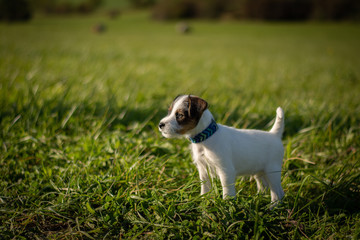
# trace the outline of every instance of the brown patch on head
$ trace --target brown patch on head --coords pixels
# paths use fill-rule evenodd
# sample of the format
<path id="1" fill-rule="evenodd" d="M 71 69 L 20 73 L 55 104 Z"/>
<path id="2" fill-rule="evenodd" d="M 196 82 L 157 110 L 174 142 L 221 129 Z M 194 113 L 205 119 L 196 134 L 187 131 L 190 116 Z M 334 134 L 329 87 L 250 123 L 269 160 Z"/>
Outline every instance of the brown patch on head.
<path id="1" fill-rule="evenodd" d="M 187 99 L 183 102 L 180 108 L 176 110 L 175 115 L 177 123 L 182 127 L 177 132 L 177 133 L 182 134 L 184 134 L 188 131 L 196 127 L 204 111 L 207 109 L 208 105 L 206 101 L 200 98 L 195 96 L 189 95 Z"/>
<path id="2" fill-rule="evenodd" d="M 199 97 L 195 96 L 193 96 L 189 95 L 188 100 L 190 104 L 189 105 L 189 111 L 191 115 L 192 116 L 200 118 L 202 114 L 208 107 L 208 103 L 204 100 Z"/>

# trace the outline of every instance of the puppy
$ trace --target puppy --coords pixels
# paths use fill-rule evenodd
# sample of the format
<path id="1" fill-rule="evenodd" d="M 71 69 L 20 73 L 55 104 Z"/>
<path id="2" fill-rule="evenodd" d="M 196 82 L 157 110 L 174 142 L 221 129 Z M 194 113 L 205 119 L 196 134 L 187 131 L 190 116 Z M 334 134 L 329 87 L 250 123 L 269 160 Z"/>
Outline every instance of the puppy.
<path id="1" fill-rule="evenodd" d="M 236 196 L 235 181 L 237 176 L 246 175 L 251 175 L 255 178 L 259 192 L 269 187 L 271 192 L 271 201 L 275 202 L 279 200 L 285 195 L 281 185 L 281 177 L 282 161 L 284 153 L 283 145 L 281 140 L 284 128 L 284 114 L 281 108 L 277 108 L 277 114 L 275 122 L 272 128 L 269 132 L 257 130 L 253 130 L 237 129 L 222 125 L 216 123 L 211 113 L 208 109 L 208 103 L 204 100 L 196 96 L 190 95 L 181 95 L 176 97 L 168 110 L 168 115 L 161 120 L 159 124 L 159 129 L 163 136 L 167 138 L 180 137 L 186 137 L 192 142 L 191 147 L 194 162 L 198 169 L 201 181 L 201 194 L 207 193 L 211 188 L 211 183 L 209 177 L 219 177 L 223 190 L 223 198 Z"/>

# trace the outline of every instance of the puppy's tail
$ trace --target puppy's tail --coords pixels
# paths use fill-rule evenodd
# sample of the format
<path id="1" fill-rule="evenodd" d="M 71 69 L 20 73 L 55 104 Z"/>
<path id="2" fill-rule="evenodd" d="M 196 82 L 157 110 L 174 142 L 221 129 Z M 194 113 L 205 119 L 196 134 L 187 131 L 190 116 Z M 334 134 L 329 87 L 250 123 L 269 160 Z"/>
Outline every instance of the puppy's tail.
<path id="1" fill-rule="evenodd" d="M 281 140 L 284 129 L 284 113 L 281 107 L 278 107 L 276 111 L 276 113 L 277 113 L 275 122 L 271 130 L 270 129 L 270 133 L 272 133 L 279 137 Z"/>

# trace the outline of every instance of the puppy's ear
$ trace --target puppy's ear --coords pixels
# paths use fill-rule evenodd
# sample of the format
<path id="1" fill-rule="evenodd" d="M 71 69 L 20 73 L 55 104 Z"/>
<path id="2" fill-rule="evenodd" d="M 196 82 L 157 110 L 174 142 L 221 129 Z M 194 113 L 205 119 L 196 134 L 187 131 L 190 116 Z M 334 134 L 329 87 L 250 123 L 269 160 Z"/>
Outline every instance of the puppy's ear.
<path id="1" fill-rule="evenodd" d="M 189 108 L 188 110 L 190 117 L 198 117 L 200 118 L 202 114 L 208 107 L 208 103 L 204 100 L 199 97 L 190 95 L 188 96 Z"/>

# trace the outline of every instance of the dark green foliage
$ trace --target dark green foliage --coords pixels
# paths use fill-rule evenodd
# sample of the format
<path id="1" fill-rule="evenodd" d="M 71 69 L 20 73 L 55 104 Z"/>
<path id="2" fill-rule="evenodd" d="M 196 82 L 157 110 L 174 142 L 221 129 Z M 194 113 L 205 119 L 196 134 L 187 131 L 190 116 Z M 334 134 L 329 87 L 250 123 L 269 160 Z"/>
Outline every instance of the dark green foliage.
<path id="1" fill-rule="evenodd" d="M 27 21 L 31 19 L 33 14 L 32 9 L 30 5 L 28 0 L 0 0 L 0 20 L 4 20 L 9 22 L 18 21 Z"/>
<path id="2" fill-rule="evenodd" d="M 332 0 L 328 1 L 318 0 L 312 0 L 313 2 L 312 14 L 312 18 L 316 19 L 335 20 L 353 19 L 358 20 L 360 19 L 360 2 L 353 0 Z"/>
<path id="3" fill-rule="evenodd" d="M 83 0 L 79 1 L 65 0 L 64 1 L 60 0 L 49 1 L 45 0 L 31 0 L 34 8 L 49 14 L 60 14 L 89 13 L 93 12 L 102 4 L 103 0 Z"/>
<path id="4" fill-rule="evenodd" d="M 193 18 L 219 18 L 224 10 L 226 6 L 222 1 L 218 0 L 201 0 L 197 1 L 187 0 L 178 0 L 170 1 L 162 0 L 158 1 L 154 8 L 153 13 L 153 18 L 163 20 L 172 19 L 176 19 L 180 18 L 184 19 Z"/>
<path id="5" fill-rule="evenodd" d="M 131 2 L 132 7 L 139 8 L 145 8 L 153 6 L 157 1 L 158 0 L 129 0 L 130 4 Z"/>
<path id="6" fill-rule="evenodd" d="M 219 18 L 246 19 L 271 20 L 277 20 L 294 21 L 311 19 L 322 20 L 333 20 L 356 19 L 360 19 L 360 3 L 356 0 L 329 0 L 325 1 L 321 0 L 236 0 L 227 0 L 223 1 L 217 0 L 160 0 L 155 5 L 153 13 L 153 18 L 164 20 L 168 19 L 189 18 L 210 18 L 208 19 Z"/>

